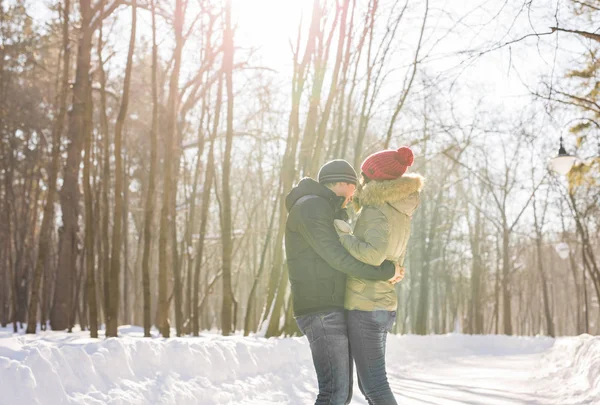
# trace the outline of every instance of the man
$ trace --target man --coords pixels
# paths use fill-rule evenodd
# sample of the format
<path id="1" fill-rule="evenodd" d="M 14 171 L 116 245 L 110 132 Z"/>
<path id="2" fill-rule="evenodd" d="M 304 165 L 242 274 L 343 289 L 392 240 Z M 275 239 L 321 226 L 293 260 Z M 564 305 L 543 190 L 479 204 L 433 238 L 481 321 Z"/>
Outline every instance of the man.
<path id="1" fill-rule="evenodd" d="M 357 175 L 351 165 L 343 160 L 334 160 L 324 165 L 319 171 L 318 182 L 310 178 L 305 178 L 286 196 L 286 207 L 289 213 L 286 225 L 285 243 L 289 275 L 293 297 L 293 309 L 299 327 L 308 339 L 318 380 L 319 392 L 315 405 L 324 404 L 340 405 L 349 403 L 352 395 L 352 371 L 344 307 L 344 298 L 346 287 L 346 275 L 372 280 L 393 280 L 400 274 L 400 268 L 388 261 L 377 267 L 365 264 L 355 259 L 341 244 L 334 226 L 334 219 L 346 219 L 345 207 L 353 194 L 357 183 Z"/>

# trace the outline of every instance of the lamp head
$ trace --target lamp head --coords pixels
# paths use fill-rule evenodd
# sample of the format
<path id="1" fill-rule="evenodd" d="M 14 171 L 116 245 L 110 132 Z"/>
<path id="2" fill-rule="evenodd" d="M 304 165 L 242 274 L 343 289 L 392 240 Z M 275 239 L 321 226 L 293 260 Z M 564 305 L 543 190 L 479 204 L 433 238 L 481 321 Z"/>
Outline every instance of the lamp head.
<path id="1" fill-rule="evenodd" d="M 551 169 L 558 173 L 562 175 L 566 175 L 571 169 L 575 162 L 576 158 L 566 152 L 566 150 L 563 145 L 563 139 L 561 135 L 560 140 L 560 145 L 558 155 L 552 159 L 551 158 L 550 165 Z"/>

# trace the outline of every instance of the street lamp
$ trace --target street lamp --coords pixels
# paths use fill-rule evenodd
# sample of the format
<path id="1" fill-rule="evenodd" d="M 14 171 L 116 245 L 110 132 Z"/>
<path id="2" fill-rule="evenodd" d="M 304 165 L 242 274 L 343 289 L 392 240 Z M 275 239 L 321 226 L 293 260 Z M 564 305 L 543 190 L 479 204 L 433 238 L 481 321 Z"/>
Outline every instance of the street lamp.
<path id="1" fill-rule="evenodd" d="M 575 157 L 567 153 L 563 145 L 563 139 L 561 135 L 560 140 L 560 145 L 558 155 L 550 160 L 550 165 L 551 169 L 558 173 L 562 175 L 566 175 L 570 171 L 576 160 Z"/>
<path id="2" fill-rule="evenodd" d="M 560 140 L 560 145 L 558 155 L 551 159 L 549 163 L 550 168 L 554 171 L 562 175 L 566 175 L 572 168 L 575 163 L 578 159 L 576 156 L 571 155 L 567 153 L 563 145 L 563 138 L 561 135 Z M 594 120 L 589 118 L 582 118 L 576 118 L 570 121 L 565 125 L 567 125 L 577 120 L 585 120 L 594 124 L 600 131 L 600 124 Z M 596 157 L 592 157 L 588 160 L 589 159 L 581 160 L 586 164 L 593 161 Z M 598 157 L 600 157 L 600 135 L 598 138 Z"/>

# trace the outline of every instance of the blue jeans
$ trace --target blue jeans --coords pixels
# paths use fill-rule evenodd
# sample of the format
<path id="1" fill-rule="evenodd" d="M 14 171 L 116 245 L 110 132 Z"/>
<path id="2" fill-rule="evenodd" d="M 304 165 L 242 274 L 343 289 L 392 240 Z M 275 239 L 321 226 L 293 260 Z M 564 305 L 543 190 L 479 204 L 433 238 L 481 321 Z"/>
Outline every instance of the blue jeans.
<path id="1" fill-rule="evenodd" d="M 338 405 L 349 404 L 352 396 L 352 364 L 350 355 L 345 312 L 341 311 L 324 312 L 296 317 L 297 324 L 309 341 L 314 365 L 318 379 L 319 393 L 314 405 Z"/>
<path id="2" fill-rule="evenodd" d="M 394 323 L 396 315 L 396 311 L 364 311 L 352 310 L 347 312 L 348 332 L 352 356 L 356 364 L 359 386 L 361 391 L 370 405 L 398 405 L 391 390 L 387 379 L 385 362 L 386 338 Z"/>

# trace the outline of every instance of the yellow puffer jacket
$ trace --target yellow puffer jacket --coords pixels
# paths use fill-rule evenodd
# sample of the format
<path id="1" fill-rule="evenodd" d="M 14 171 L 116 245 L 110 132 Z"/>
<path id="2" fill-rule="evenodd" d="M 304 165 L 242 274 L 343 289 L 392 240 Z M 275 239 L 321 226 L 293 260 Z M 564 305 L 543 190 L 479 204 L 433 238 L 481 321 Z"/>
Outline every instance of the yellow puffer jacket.
<path id="1" fill-rule="evenodd" d="M 408 241 L 410 236 L 410 226 L 411 218 L 419 203 L 420 192 L 423 186 L 423 177 L 417 174 L 406 174 L 398 179 L 383 181 L 372 181 L 366 184 L 361 190 L 356 192 L 354 198 L 355 204 L 360 211 L 353 233 L 348 233 L 348 229 L 344 229 L 344 224 L 336 223 L 341 242 L 346 249 L 356 258 L 362 262 L 376 266 L 380 265 L 386 259 L 403 265 Z M 394 286 L 386 281 L 374 281 L 348 277 L 346 286 L 345 303 L 345 309 L 366 311 L 383 310 L 395 311 L 397 307 L 397 296 Z"/>

